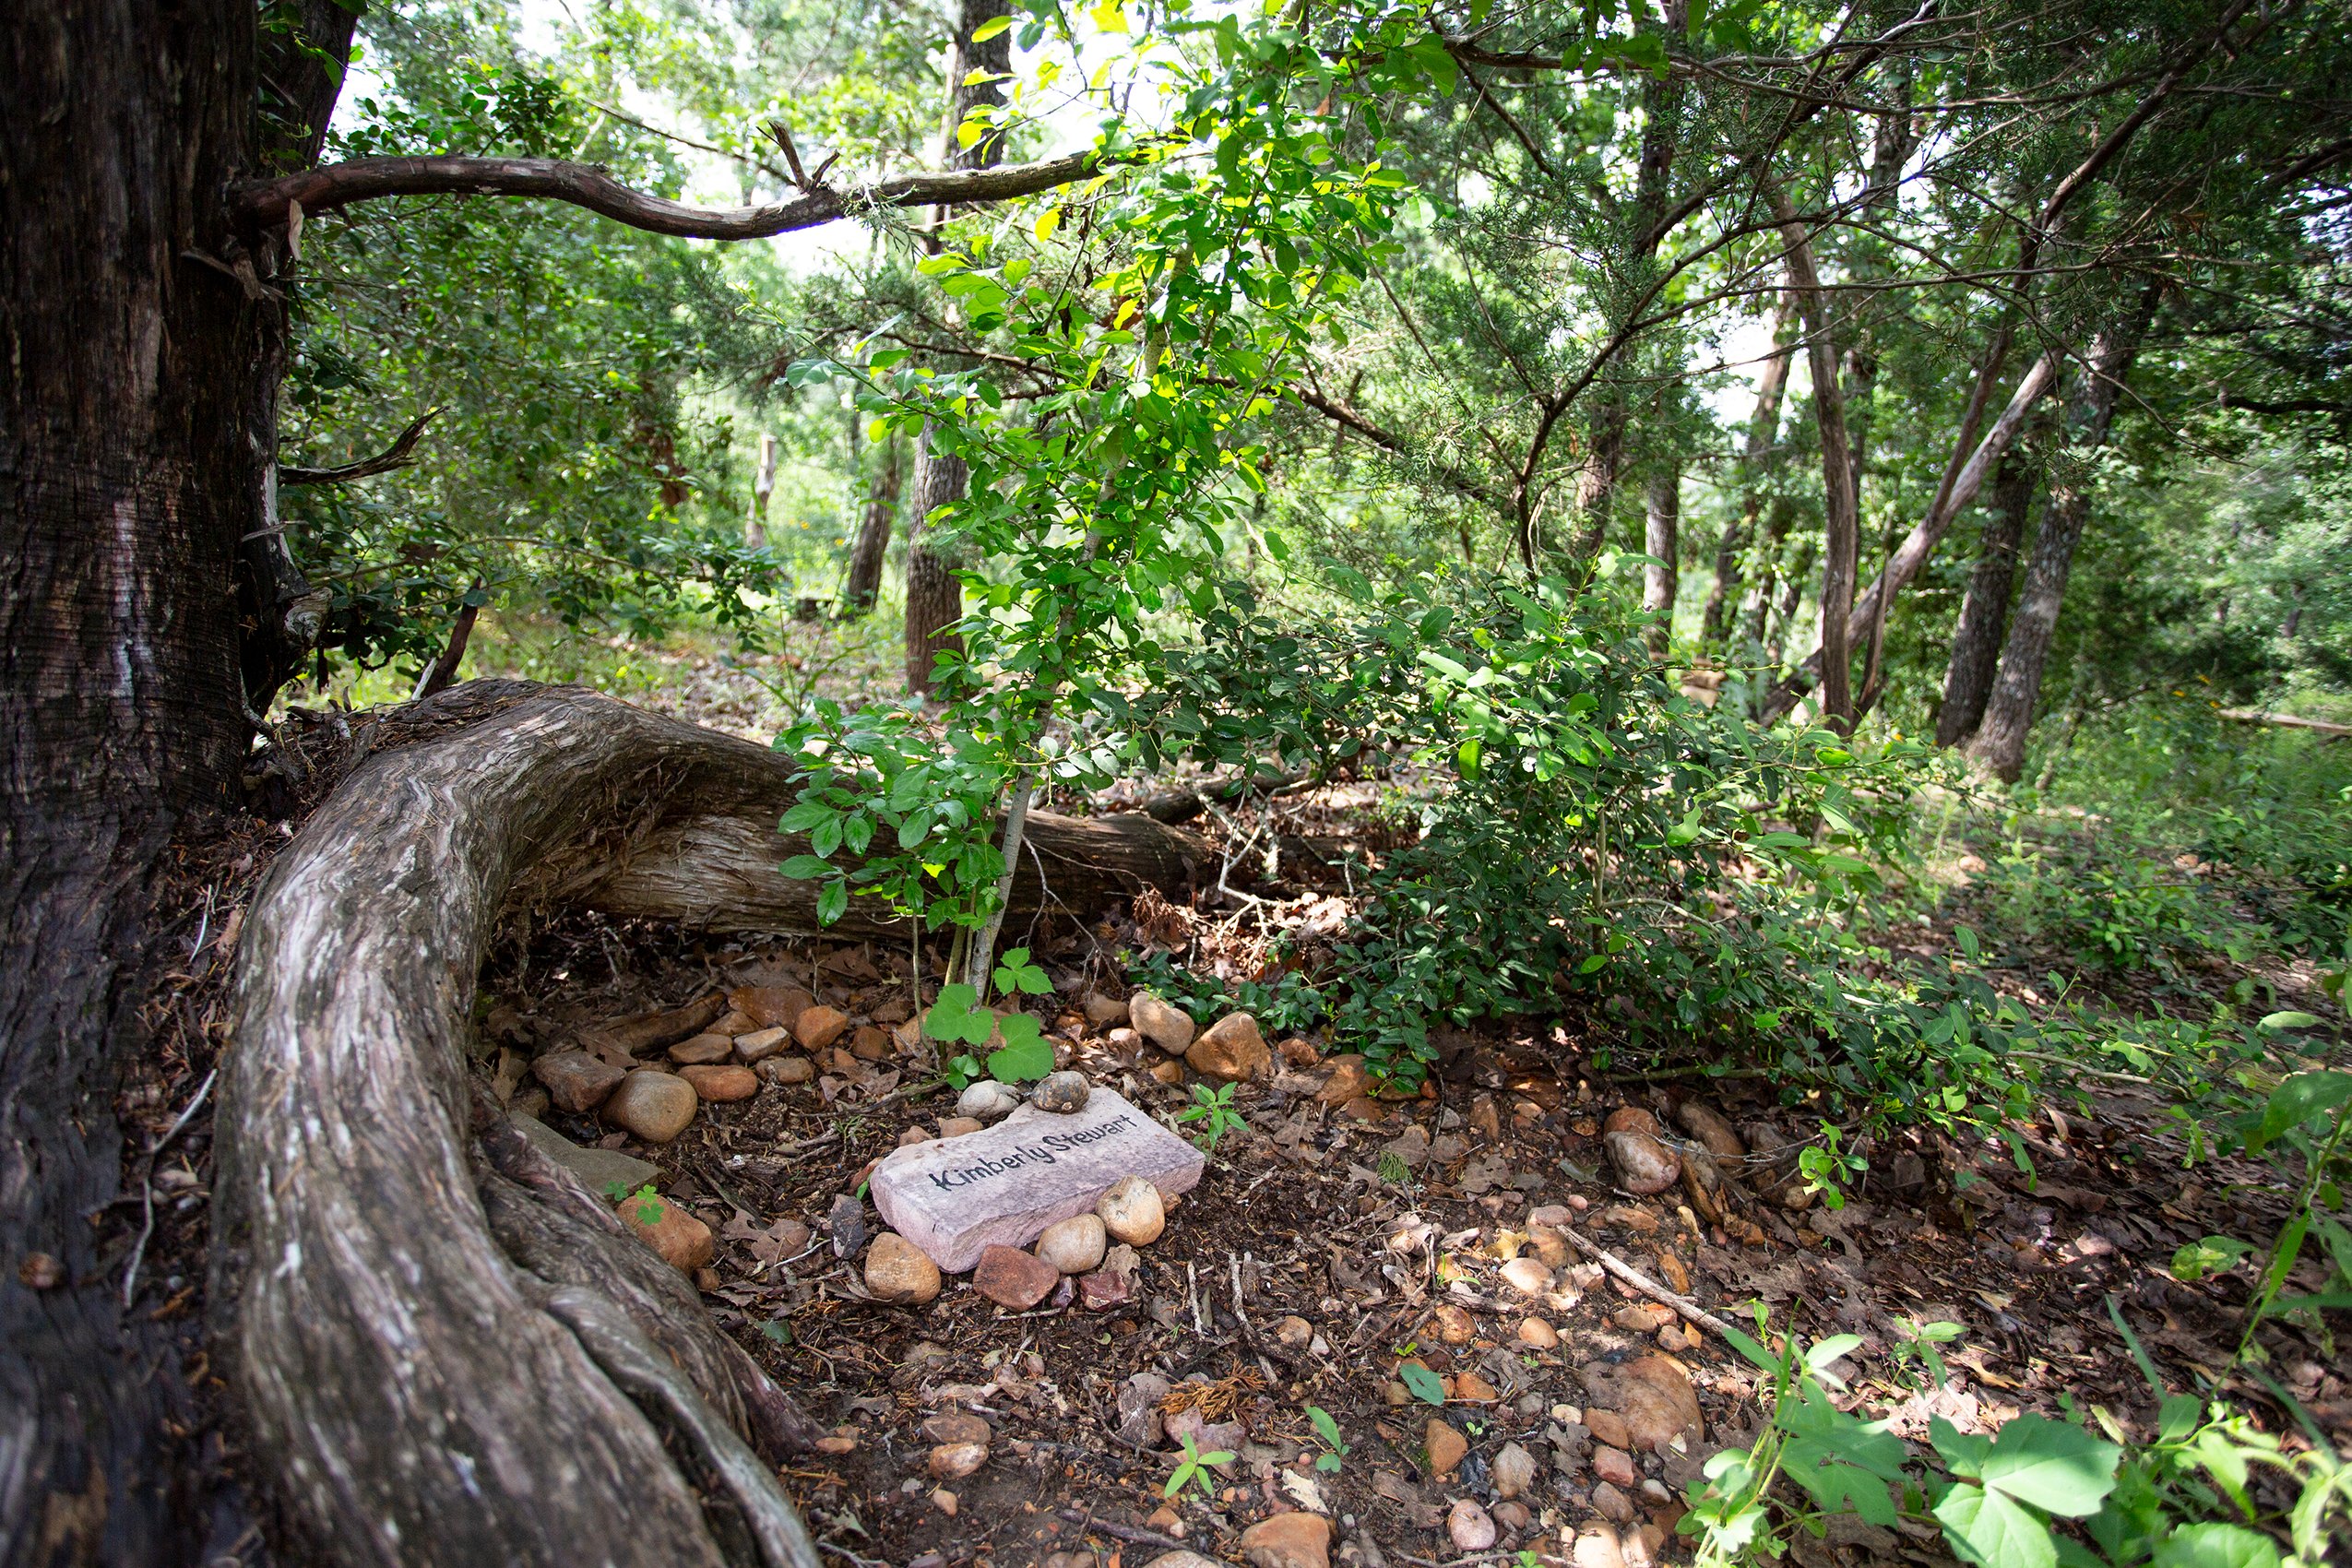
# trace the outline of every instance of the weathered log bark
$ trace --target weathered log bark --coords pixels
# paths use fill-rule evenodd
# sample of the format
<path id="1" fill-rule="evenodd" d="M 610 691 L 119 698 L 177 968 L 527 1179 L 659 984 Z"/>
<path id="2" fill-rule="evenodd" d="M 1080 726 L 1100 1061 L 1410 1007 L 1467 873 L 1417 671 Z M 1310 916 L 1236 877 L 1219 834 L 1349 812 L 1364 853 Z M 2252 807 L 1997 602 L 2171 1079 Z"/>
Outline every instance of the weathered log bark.
<path id="1" fill-rule="evenodd" d="M 612 1564 L 713 1563 L 753 1556 L 813 1568 L 814 1560 L 768 1469 L 750 1461 L 741 1433 L 774 1449 L 793 1442 L 797 1413 L 703 1314 L 695 1295 L 587 1193 L 493 1116 L 477 1119 L 467 1068 L 476 971 L 505 910 L 566 901 L 731 928 L 812 926 L 812 885 L 786 882 L 772 867 L 800 845 L 773 830 L 791 794 L 789 766 L 770 751 L 574 689 L 486 682 L 454 689 L 382 723 L 363 760 L 280 855 L 246 918 L 218 1133 L 215 1289 L 222 1348 L 260 1458 L 280 1485 L 286 1514 L 320 1558 L 347 1563 L 576 1563 L 587 1543 Z M 1034 826 L 1055 897 L 1083 914 L 1121 888 L 1180 885 L 1197 841 L 1140 815 L 1093 824 L 1042 816 Z M 732 1508 L 707 1510 L 703 1489 L 733 1492 Z M 678 1450 L 701 1455 L 700 1475 L 681 1471 Z"/>

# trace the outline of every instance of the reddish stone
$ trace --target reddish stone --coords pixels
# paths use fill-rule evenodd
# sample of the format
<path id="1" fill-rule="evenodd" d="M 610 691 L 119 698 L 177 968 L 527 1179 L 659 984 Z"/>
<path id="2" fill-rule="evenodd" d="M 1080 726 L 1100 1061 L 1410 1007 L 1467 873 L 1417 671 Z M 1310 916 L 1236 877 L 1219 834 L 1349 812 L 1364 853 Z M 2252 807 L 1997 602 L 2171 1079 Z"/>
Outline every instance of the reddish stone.
<path id="1" fill-rule="evenodd" d="M 567 1112 L 585 1113 L 602 1104 L 625 1075 L 623 1070 L 583 1051 L 573 1050 L 540 1056 L 532 1064 L 532 1073 L 547 1089 L 552 1102 Z"/>
<path id="2" fill-rule="evenodd" d="M 816 1004 L 802 1010 L 790 1026 L 802 1047 L 812 1051 L 822 1051 L 837 1041 L 849 1026 L 848 1016 L 831 1005 Z"/>
<path id="3" fill-rule="evenodd" d="M 736 1065 L 691 1065 L 681 1068 L 679 1075 L 693 1086 L 699 1099 L 706 1101 L 725 1102 L 738 1101 L 751 1098 L 758 1092 L 759 1079 L 751 1069 Z"/>
<path id="4" fill-rule="evenodd" d="M 1026 1311 L 1034 1307 L 1054 1289 L 1063 1277 L 1052 1265 L 1028 1253 L 1001 1244 L 985 1247 L 971 1277 L 974 1288 L 992 1301 L 1012 1311 Z"/>
<path id="5" fill-rule="evenodd" d="M 1079 1277 L 1077 1284 L 1082 1305 L 1089 1312 L 1103 1312 L 1131 1301 L 1132 1291 L 1129 1275 L 1111 1269 L 1097 1269 Z"/>
<path id="6" fill-rule="evenodd" d="M 727 1002 L 737 1011 L 743 1014 L 760 1028 L 792 1027 L 803 1011 L 814 1004 L 814 998 L 807 992 L 798 987 L 740 987 L 728 993 Z"/>

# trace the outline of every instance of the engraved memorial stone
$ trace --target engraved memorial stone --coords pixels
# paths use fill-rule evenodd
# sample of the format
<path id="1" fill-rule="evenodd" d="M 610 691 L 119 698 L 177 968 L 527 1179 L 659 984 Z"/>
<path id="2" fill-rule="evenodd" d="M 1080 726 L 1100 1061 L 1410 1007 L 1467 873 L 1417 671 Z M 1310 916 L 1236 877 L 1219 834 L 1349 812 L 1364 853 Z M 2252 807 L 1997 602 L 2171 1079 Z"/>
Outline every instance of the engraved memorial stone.
<path id="1" fill-rule="evenodd" d="M 897 1150 L 875 1167 L 871 1182 L 872 1199 L 885 1221 L 951 1273 L 970 1269 L 989 1244 L 1026 1247 L 1054 1222 L 1093 1211 L 1099 1196 L 1125 1176 L 1135 1175 L 1171 1194 L 1187 1191 L 1199 1181 L 1205 1162 L 1201 1152 L 1109 1089 L 1096 1087 L 1081 1112 L 1063 1115 L 1024 1105 L 991 1129 Z"/>

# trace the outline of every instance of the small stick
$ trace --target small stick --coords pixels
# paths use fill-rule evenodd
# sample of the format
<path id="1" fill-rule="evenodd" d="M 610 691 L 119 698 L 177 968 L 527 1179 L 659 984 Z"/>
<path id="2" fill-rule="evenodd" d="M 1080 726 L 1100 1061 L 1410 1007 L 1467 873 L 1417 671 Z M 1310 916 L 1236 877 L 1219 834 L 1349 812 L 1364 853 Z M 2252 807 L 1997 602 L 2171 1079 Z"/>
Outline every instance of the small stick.
<path id="1" fill-rule="evenodd" d="M 1685 1297 L 1679 1296 L 1573 1229 L 1564 1227 L 1560 1232 L 1571 1244 L 1602 1265 L 1603 1268 L 1649 1298 L 1674 1310 L 1684 1319 L 1728 1337 L 1734 1325 L 1705 1311 Z"/>
<path id="2" fill-rule="evenodd" d="M 202 1105 L 215 1081 L 219 1068 L 211 1069 L 189 1103 L 148 1152 L 147 1168 L 142 1182 L 143 1224 L 125 1272 L 122 1298 L 125 1312 L 132 1307 L 144 1252 L 155 1228 L 153 1176 L 156 1158 L 182 1131 Z"/>
<path id="3" fill-rule="evenodd" d="M 1091 1516 L 1075 1508 L 1059 1510 L 1062 1517 L 1079 1525 L 1083 1529 L 1100 1532 L 1128 1543 L 1152 1545 L 1178 1550 L 1193 1550 L 1184 1541 L 1145 1527 L 1123 1525 Z"/>

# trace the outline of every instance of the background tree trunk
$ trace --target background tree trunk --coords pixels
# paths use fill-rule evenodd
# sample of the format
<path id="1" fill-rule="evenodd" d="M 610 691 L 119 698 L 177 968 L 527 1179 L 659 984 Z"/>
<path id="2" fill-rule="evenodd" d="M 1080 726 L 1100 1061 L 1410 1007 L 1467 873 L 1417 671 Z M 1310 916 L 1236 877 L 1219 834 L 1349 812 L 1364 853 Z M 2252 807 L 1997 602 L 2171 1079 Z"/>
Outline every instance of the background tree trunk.
<path id="1" fill-rule="evenodd" d="M 2018 555 L 2042 473 L 2046 431 L 2037 428 L 2026 442 L 2006 453 L 1995 480 L 1976 561 L 1954 631 L 1937 725 L 1936 744 L 1948 748 L 1973 735 L 1981 720 L 2005 635 Z"/>
<path id="2" fill-rule="evenodd" d="M 962 498 L 968 483 L 968 468 L 960 457 L 935 451 L 928 426 L 917 442 L 909 531 L 905 633 L 908 686 L 912 693 L 930 694 L 936 654 L 958 646 L 947 631 L 962 615 L 961 588 L 948 562 L 935 555 L 924 540 L 930 513 Z M 1009 15 L 1008 0 L 960 0 L 955 42 L 951 54 L 944 161 L 952 169 L 992 167 L 1002 160 L 1002 136 L 983 135 L 968 147 L 962 145 L 958 130 L 974 107 L 1004 103 L 1001 84 L 993 80 L 967 83 L 974 71 L 1000 75 L 1010 71 L 1012 37 L 1009 29 L 977 42 L 973 35 L 988 23 Z"/>
<path id="3" fill-rule="evenodd" d="M 1741 511 L 1728 520 L 1717 543 L 1713 585 L 1704 609 L 1700 640 L 1703 656 L 1721 649 L 1727 638 L 1741 577 L 1741 556 L 1749 548 L 1767 505 L 1763 482 L 1776 465 L 1772 460 L 1777 438 L 1781 409 L 1794 348 L 1783 341 L 1791 309 L 1784 293 L 1776 306 L 1772 332 L 1776 348 L 1759 370 L 1757 397 L 1740 460 Z"/>
<path id="4" fill-rule="evenodd" d="M 1652 658 L 1663 660 L 1670 644 L 1672 618 L 1679 583 L 1680 469 L 1671 469 L 1652 476 L 1645 488 L 1645 552 L 1654 559 L 1645 566 L 1644 610 L 1660 617 L 1646 634 Z"/>
<path id="5" fill-rule="evenodd" d="M 959 457 L 933 452 L 929 426 L 917 436 L 907 560 L 905 641 L 908 688 L 927 695 L 932 688 L 936 657 L 943 651 L 961 652 L 961 641 L 950 630 L 961 616 L 961 584 L 948 562 L 932 552 L 926 543 L 926 522 L 931 512 L 962 498 L 968 482 L 968 468 Z"/>
<path id="6" fill-rule="evenodd" d="M 2091 498 L 2090 461 L 2108 440 L 2117 402 L 2160 294 L 2160 285 L 2150 284 L 2128 317 L 2101 333 L 2092 345 L 2070 419 L 2066 452 L 2051 464 L 2049 494 L 1982 719 L 1966 749 L 1981 766 L 2002 780 L 2013 783 L 2022 772 L 2025 750 L 2073 555 L 2086 520 Z"/>
<path id="7" fill-rule="evenodd" d="M 759 454 L 754 482 L 752 503 L 745 526 L 745 544 L 752 549 L 763 549 L 767 541 L 766 528 L 776 475 L 776 442 L 773 434 L 763 433 L 760 438 Z"/>
<path id="8" fill-rule="evenodd" d="M 1778 185 L 1766 182 L 1766 193 L 1787 249 L 1791 287 L 1805 330 L 1823 473 L 1823 558 L 1821 600 L 1821 709 L 1825 719 L 1843 733 L 1850 731 L 1853 711 L 1847 618 L 1852 607 L 1858 569 L 1859 526 L 1855 472 L 1847 430 L 1833 320 L 1814 266 L 1810 238 Z"/>
<path id="9" fill-rule="evenodd" d="M 847 573 L 840 612 L 847 618 L 870 613 L 879 591 L 888 542 L 892 533 L 902 488 L 901 445 L 895 433 L 884 442 Z"/>
<path id="10" fill-rule="evenodd" d="M 1644 80 L 1641 97 L 1645 122 L 1636 168 L 1634 197 L 1627 213 L 1631 232 L 1621 289 L 1631 297 L 1646 282 L 1663 233 L 1659 233 L 1679 134 L 1679 116 L 1685 91 L 1684 78 L 1663 71 Z M 1598 389 L 1597 405 L 1587 424 L 1586 461 L 1578 475 L 1575 494 L 1576 524 L 1571 549 L 1576 560 L 1590 561 L 1605 544 L 1620 472 L 1622 466 L 1630 415 L 1623 390 L 1606 376 Z M 1687 0 L 1663 0 L 1661 25 L 1666 40 L 1679 41 L 1687 27 Z"/>
<path id="11" fill-rule="evenodd" d="M 756 1438 L 769 1455 L 816 1435 L 753 1363 L 711 1324 L 695 1291 L 567 1174 L 535 1159 L 504 1119 L 475 1111 L 474 978 L 504 911 L 568 902 L 730 929 L 812 927 L 793 918 L 778 861 L 804 846 L 773 830 L 796 791 L 789 762 L 765 747 L 649 714 L 581 689 L 479 681 L 391 716 L 362 738 L 369 754 L 280 854 L 245 918 L 217 1134 L 214 1308 L 257 1459 L 280 1481 L 288 1516 L 319 1558 L 351 1564 L 707 1564 L 746 1555 L 711 1491 L 790 1515 L 769 1469 L 755 1465 L 722 1488 L 707 1476 Z M 1054 897 L 1083 920 L 1116 894 L 1151 884 L 1174 893 L 1200 845 L 1191 836 L 1133 814 L 1094 824 L 1041 817 L 1035 827 Z M 1146 884 L 1094 865 L 1090 895 L 1063 854 L 1112 843 L 1179 880 Z M 646 1364 L 676 1369 L 664 1398 L 647 1397 Z M 761 1554 L 816 1566 L 789 1542 Z"/>

